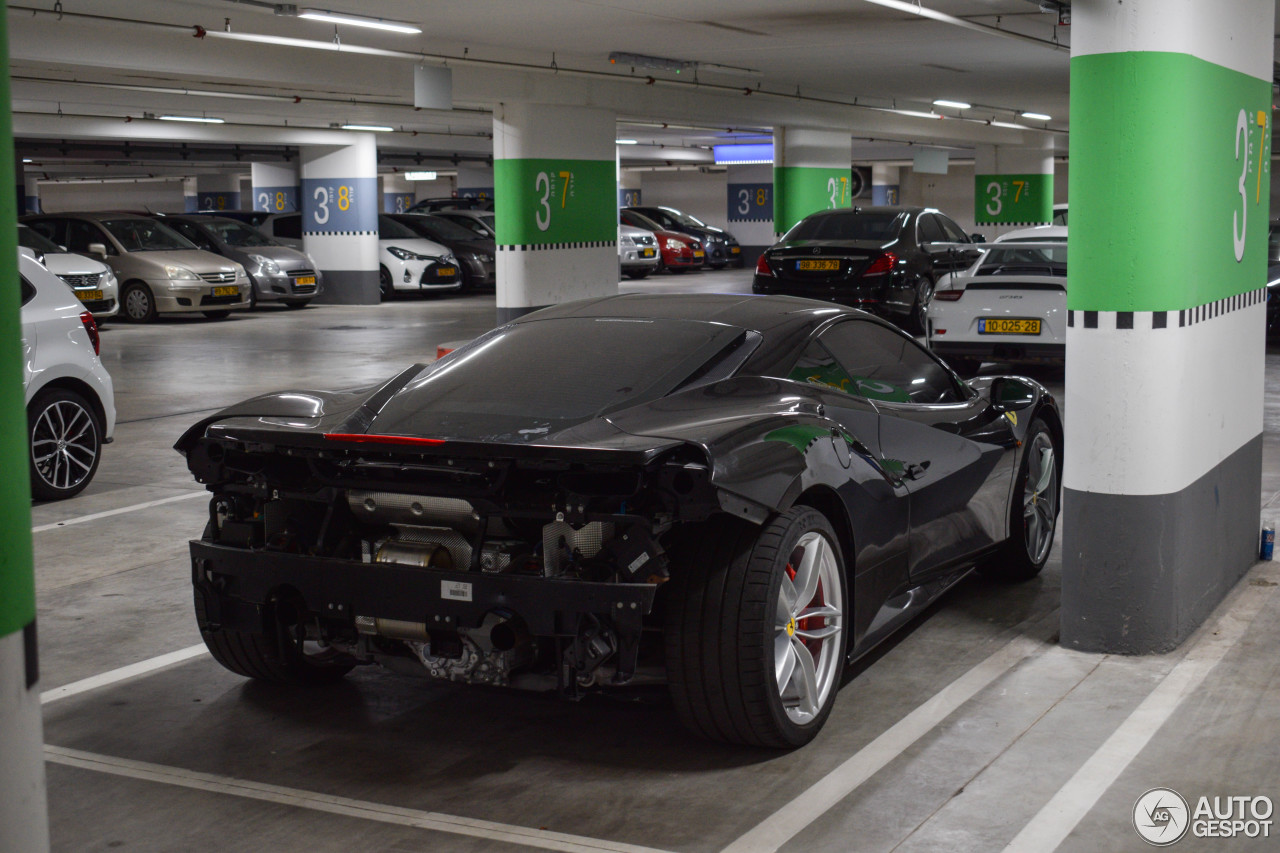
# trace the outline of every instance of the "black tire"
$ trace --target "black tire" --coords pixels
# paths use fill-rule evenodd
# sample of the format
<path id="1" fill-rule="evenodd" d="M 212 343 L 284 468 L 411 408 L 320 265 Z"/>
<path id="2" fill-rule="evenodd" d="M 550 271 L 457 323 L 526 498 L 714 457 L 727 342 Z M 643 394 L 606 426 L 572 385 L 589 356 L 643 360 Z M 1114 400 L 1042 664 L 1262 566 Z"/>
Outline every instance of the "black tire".
<path id="1" fill-rule="evenodd" d="M 1023 453 L 1014 487 L 1010 516 L 1010 537 L 998 554 L 979 569 L 983 574 L 1001 581 L 1010 582 L 1030 580 L 1039 574 L 1047 561 L 1056 531 L 1056 522 L 1060 509 L 1061 457 L 1054 434 L 1045 421 L 1037 417 L 1031 424 L 1023 441 Z M 1047 485 L 1043 489 L 1028 488 L 1031 474 L 1043 474 L 1047 469 L 1049 476 Z M 1046 469 L 1042 451 L 1047 447 L 1052 454 Z"/>
<path id="2" fill-rule="evenodd" d="M 131 322 L 144 323 L 155 321 L 157 315 L 154 297 L 150 289 L 145 283 L 138 281 L 127 282 L 121 293 L 121 302 L 119 315 Z"/>
<path id="3" fill-rule="evenodd" d="M 794 748 L 809 742 L 819 731 L 833 708 L 846 653 L 846 633 L 842 626 L 821 648 L 814 669 L 827 673 L 826 688 L 815 713 L 805 723 L 794 720 L 781 695 L 775 668 L 776 644 L 781 640 L 783 656 L 797 643 L 808 645 L 795 637 L 801 620 L 790 619 L 783 637 L 775 624 L 783 578 L 788 575 L 789 562 L 801 539 L 816 534 L 829 546 L 839 584 L 840 623 L 848 624 L 849 606 L 838 539 L 826 518 L 816 510 L 796 506 L 760 528 L 723 515 L 712 520 L 676 555 L 677 564 L 665 596 L 665 657 L 672 698 L 682 723 L 696 733 L 720 741 L 775 748 Z M 823 596 L 822 587 L 806 606 Z"/>
<path id="4" fill-rule="evenodd" d="M 625 275 L 632 280 L 640 280 L 645 278 L 649 273 L 649 269 L 641 269 L 639 270 L 629 270 L 625 272 Z"/>
<path id="5" fill-rule="evenodd" d="M 202 312 L 205 317 L 214 320 L 220 320 L 225 319 L 231 315 L 231 310 L 210 310 Z"/>
<path id="6" fill-rule="evenodd" d="M 102 426 L 95 409 L 82 395 L 66 389 L 52 388 L 38 393 L 27 408 L 27 433 L 28 457 L 32 496 L 38 500 L 59 500 L 69 498 L 81 492 L 91 481 L 100 462 L 102 443 Z"/>
<path id="7" fill-rule="evenodd" d="M 667 271 L 668 269 L 663 259 L 659 256 L 658 262 L 653 271 L 654 274 L 661 274 Z"/>
<path id="8" fill-rule="evenodd" d="M 250 281 L 248 289 L 248 304 L 248 310 L 252 311 L 257 309 L 259 302 L 256 283 L 252 281 Z"/>
<path id="9" fill-rule="evenodd" d="M 389 270 L 384 266 L 380 266 L 379 273 L 379 277 L 381 300 L 385 302 L 392 301 L 396 298 L 396 294 Z"/>
<path id="10" fill-rule="evenodd" d="M 210 623 L 205 602 L 205 592 L 196 587 L 194 596 L 195 614 L 202 637 L 211 654 L 223 667 L 236 674 L 257 680 L 293 686 L 316 686 L 335 683 L 340 680 L 355 666 L 355 662 L 345 655 L 331 650 L 316 654 L 307 654 L 295 643 L 291 621 L 296 621 L 297 608 L 287 600 L 273 600 L 260 609 L 260 625 L 253 631 L 223 629 Z"/>
<path id="11" fill-rule="evenodd" d="M 288 300 L 283 302 L 286 308 L 291 309 L 300 309 L 305 308 L 309 304 L 310 300 Z"/>

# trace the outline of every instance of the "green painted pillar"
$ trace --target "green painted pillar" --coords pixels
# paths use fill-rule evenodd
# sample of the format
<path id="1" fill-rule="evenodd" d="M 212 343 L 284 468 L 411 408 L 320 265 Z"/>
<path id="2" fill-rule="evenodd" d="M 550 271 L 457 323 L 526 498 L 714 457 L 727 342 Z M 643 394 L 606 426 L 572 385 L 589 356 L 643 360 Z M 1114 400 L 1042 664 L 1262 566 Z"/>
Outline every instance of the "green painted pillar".
<path id="1" fill-rule="evenodd" d="M 1069 648 L 1116 653 L 1153 653 L 1174 648 L 1198 626 L 1257 558 L 1263 418 L 1266 277 L 1272 123 L 1273 3 L 1269 0 L 1080 0 L 1073 4 L 1068 316 L 1066 369 L 1062 643 Z"/>
<path id="2" fill-rule="evenodd" d="M 774 156 L 773 203 L 775 236 L 780 236 L 806 216 L 817 211 L 852 206 L 850 182 L 852 146 L 849 132 L 797 127 L 780 127 L 774 133 Z"/>
<path id="3" fill-rule="evenodd" d="M 616 118 L 610 111 L 584 107 L 520 103 L 501 105 L 494 111 L 494 191 L 497 234 L 497 319 L 499 324 L 546 306 L 576 299 L 616 294 L 618 282 L 617 239 L 618 224 Z"/>
<path id="4" fill-rule="evenodd" d="M 978 145 L 975 151 L 975 223 L 979 226 L 994 226 L 999 230 L 1049 224 L 1053 213 L 1054 159 L 1054 143 L 1051 135 L 1027 133 L 1032 138 L 1028 144 L 1017 146 Z"/>
<path id="5" fill-rule="evenodd" d="M 0 481 L 4 486 L 0 491 L 0 850 L 33 853 L 49 850 L 35 624 L 36 619 L 24 394 L 21 367 L 20 293 L 16 254 L 16 199 L 12 193 L 0 194 L 0 258 L 7 259 L 0 266 Z M 6 72 L 0 82 L 0 162 L 14 161 L 8 68 L 7 15 L 0 14 L 0 52 Z"/>

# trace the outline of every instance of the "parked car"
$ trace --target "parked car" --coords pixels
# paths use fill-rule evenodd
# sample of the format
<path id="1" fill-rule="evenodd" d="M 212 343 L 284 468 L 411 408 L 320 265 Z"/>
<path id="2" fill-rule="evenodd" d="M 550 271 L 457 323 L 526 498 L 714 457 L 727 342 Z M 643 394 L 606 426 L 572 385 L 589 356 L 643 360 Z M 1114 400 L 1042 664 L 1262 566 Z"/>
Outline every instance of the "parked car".
<path id="1" fill-rule="evenodd" d="M 303 308 L 322 291 L 322 276 L 312 259 L 301 250 L 284 245 L 242 221 L 226 217 L 197 215 L 172 215 L 162 217 L 165 223 L 201 249 L 230 259 L 244 266 L 250 279 L 249 294 L 250 307 L 255 307 L 260 302 L 279 302 L 291 308 Z"/>
<path id="2" fill-rule="evenodd" d="M 483 199 L 468 197 L 434 197 L 415 201 L 406 212 L 413 213 L 433 213 L 446 210 L 461 210 L 494 211 L 494 203 L 492 199 Z"/>
<path id="3" fill-rule="evenodd" d="M 76 296 L 97 321 L 115 316 L 119 311 L 118 282 L 110 267 L 100 261 L 84 256 L 66 252 L 62 247 L 21 222 L 18 226 L 18 245 L 33 250 L 38 261 L 72 288 Z"/>
<path id="4" fill-rule="evenodd" d="M 892 325 L 863 312 L 794 298 L 701 294 L 617 296 L 555 305 L 497 328 L 428 366 L 415 365 L 363 392 L 292 392 L 255 397 L 195 423 L 176 443 L 194 477 L 212 493 L 209 525 L 191 547 L 196 619 L 207 648 L 225 668 L 248 677 L 297 685 L 333 682 L 362 662 L 457 682 L 556 691 L 567 698 L 626 684 L 640 671 L 667 679 L 679 718 L 697 733 L 725 741 L 788 749 L 811 740 L 827 720 L 847 666 L 909 621 L 975 567 L 1004 580 L 1030 579 L 1042 570 L 1052 545 L 1060 501 L 1062 422 L 1052 394 L 1032 380 L 1002 376 L 963 383 L 940 360 Z"/>
<path id="5" fill-rule="evenodd" d="M 758 258 L 752 291 L 759 294 L 787 294 L 825 300 L 870 311 L 914 333 L 924 332 L 924 312 L 939 276 L 967 268 L 981 255 L 971 244 L 971 238 L 948 217 L 933 208 L 877 206 L 821 211 L 804 218 Z"/>
<path id="6" fill-rule="evenodd" d="M 973 375 L 985 361 L 1059 361 L 1064 358 L 1067 320 L 1067 227 L 1050 225 L 1010 232 L 998 238 L 971 268 L 940 284 L 926 312 L 928 346 L 962 375 Z"/>
<path id="7" fill-rule="evenodd" d="M 622 273 L 632 279 L 638 280 L 659 269 L 662 261 L 657 245 L 657 238 L 654 233 L 641 228 L 619 224 L 618 255 Z"/>
<path id="8" fill-rule="evenodd" d="M 432 214 L 441 218 L 446 219 L 470 230 L 482 237 L 496 241 L 496 214 L 490 211 L 478 210 L 441 210 Z"/>
<path id="9" fill-rule="evenodd" d="M 111 267 L 120 283 L 121 316 L 135 322 L 150 322 L 163 313 L 201 312 L 209 318 L 224 319 L 232 310 L 249 308 L 249 280 L 243 265 L 199 249 L 191 242 L 154 218 L 108 212 L 35 215 L 21 220 L 46 237 L 74 252 L 101 259 Z"/>
<path id="10" fill-rule="evenodd" d="M 624 209 L 636 212 L 659 224 L 666 230 L 688 234 L 700 240 L 703 244 L 706 254 L 706 264 L 715 270 L 729 265 L 742 266 L 741 248 L 735 237 L 727 231 L 707 224 L 698 218 L 670 207 L 662 206 L 632 206 Z"/>
<path id="11" fill-rule="evenodd" d="M 254 210 L 250 211 L 238 210 L 204 210 L 181 214 L 185 216 L 210 216 L 234 219 L 256 228 L 272 214 L 270 211 Z"/>
<path id="12" fill-rule="evenodd" d="M 1061 203 L 1053 205 L 1053 216 L 1051 224 L 1065 227 L 1068 223 L 1068 203 Z"/>
<path id="13" fill-rule="evenodd" d="M 1269 225 L 1268 248 L 1268 267 L 1266 288 L 1267 298 L 1266 304 L 1267 330 L 1268 336 L 1280 331 L 1280 220 L 1272 220 Z"/>
<path id="14" fill-rule="evenodd" d="M 673 273 L 682 273 L 687 270 L 702 268 L 705 263 L 705 252 L 700 240 L 692 235 L 667 230 L 652 220 L 632 210 L 624 209 L 620 211 L 620 224 L 641 229 L 654 234 L 660 254 L 660 261 L 657 271 L 669 270 Z"/>
<path id="15" fill-rule="evenodd" d="M 32 494 L 36 500 L 57 500 L 75 496 L 89 484 L 98 469 L 103 445 L 112 441 L 116 415 L 111 378 L 100 359 L 100 340 L 94 318 L 64 282 L 37 261 L 32 250 L 20 248 L 17 259 L 21 296 L 21 341 L 27 424 L 28 461 Z"/>
<path id="16" fill-rule="evenodd" d="M 463 292 L 481 287 L 496 288 L 496 247 L 494 241 L 481 235 L 450 220 L 431 214 L 408 213 L 404 214 L 385 214 L 391 219 L 413 230 L 417 235 L 446 247 L 460 263 L 463 279 Z"/>

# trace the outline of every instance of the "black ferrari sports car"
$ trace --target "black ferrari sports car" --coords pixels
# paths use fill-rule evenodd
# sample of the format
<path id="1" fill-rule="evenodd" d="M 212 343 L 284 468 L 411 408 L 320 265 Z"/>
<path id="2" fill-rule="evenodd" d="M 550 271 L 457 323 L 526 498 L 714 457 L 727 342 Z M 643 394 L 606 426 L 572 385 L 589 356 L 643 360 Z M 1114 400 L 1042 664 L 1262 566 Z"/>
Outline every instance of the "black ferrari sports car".
<path id="1" fill-rule="evenodd" d="M 430 365 L 409 366 L 381 385 L 356 392 L 291 391 L 248 399 L 192 426 L 175 446 L 212 495 L 205 535 L 191 544 L 196 618 L 209 651 L 228 669 L 249 677 L 296 684 L 329 682 L 366 663 L 458 682 L 559 691 L 566 696 L 665 677 L 683 723 L 709 737 L 739 743 L 791 748 L 812 739 L 831 712 L 843 670 L 974 568 L 1011 580 L 1034 577 L 1048 560 L 1059 504 L 1062 428 L 1058 407 L 1047 389 L 1025 378 L 984 376 L 966 383 L 907 335 L 865 312 L 791 297 L 627 295 L 561 304 L 499 327 Z"/>

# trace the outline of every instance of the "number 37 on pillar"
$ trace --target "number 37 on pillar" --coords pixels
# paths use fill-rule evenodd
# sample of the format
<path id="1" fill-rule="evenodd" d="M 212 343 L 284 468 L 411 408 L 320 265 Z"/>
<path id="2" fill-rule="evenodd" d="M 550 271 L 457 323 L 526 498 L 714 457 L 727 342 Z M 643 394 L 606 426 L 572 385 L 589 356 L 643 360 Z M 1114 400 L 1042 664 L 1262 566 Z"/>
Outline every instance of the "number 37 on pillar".
<path id="1" fill-rule="evenodd" d="M 1244 257 L 1247 234 L 1248 189 L 1254 189 L 1254 205 L 1260 204 L 1262 173 L 1270 137 L 1267 111 L 1260 110 L 1253 114 L 1242 108 L 1237 115 L 1234 137 L 1235 151 L 1235 161 L 1241 165 L 1237 186 L 1240 201 L 1238 209 L 1232 212 L 1232 230 L 1234 254 L 1237 262 L 1241 262 Z M 1253 187 L 1248 186 L 1247 178 L 1253 161 L 1251 125 L 1255 125 L 1260 130 L 1256 136 L 1257 152 L 1256 176 Z"/>

